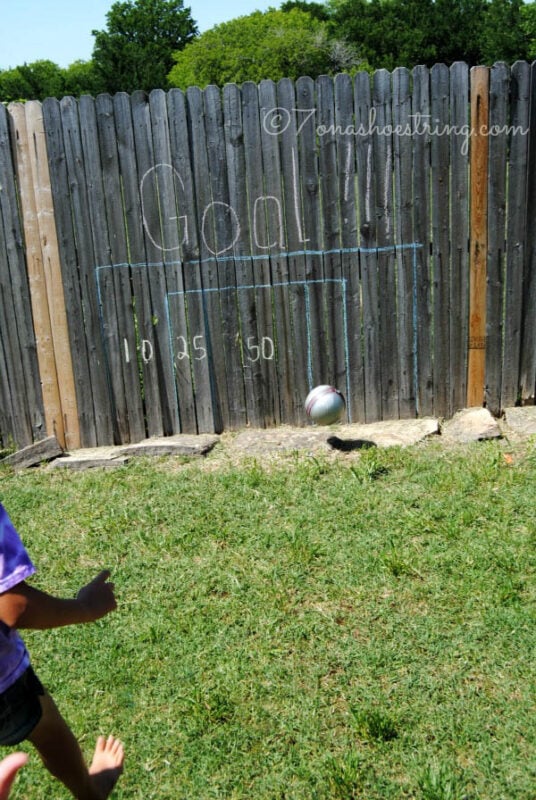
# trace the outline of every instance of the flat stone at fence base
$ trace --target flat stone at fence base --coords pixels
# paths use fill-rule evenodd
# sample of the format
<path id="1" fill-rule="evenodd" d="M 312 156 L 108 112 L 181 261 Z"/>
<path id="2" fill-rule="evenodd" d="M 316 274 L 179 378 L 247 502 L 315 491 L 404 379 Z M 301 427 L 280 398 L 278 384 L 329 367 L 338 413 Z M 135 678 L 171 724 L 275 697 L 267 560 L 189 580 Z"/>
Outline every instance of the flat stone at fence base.
<path id="1" fill-rule="evenodd" d="M 465 409 L 456 413 L 452 419 L 444 423 L 442 430 L 442 436 L 445 440 L 453 442 L 466 443 L 489 439 L 500 438 L 502 434 L 500 427 L 498 423 L 487 409 L 478 407 Z"/>
<path id="2" fill-rule="evenodd" d="M 117 456 L 107 457 L 99 455 L 96 457 L 76 451 L 76 454 L 71 454 L 57 459 L 50 464 L 48 468 L 61 469 L 70 469 L 74 471 L 81 471 L 94 468 L 117 468 L 126 465 L 130 459 L 126 457 Z"/>
<path id="3" fill-rule="evenodd" d="M 127 445 L 120 448 L 121 453 L 130 456 L 150 456 L 181 455 L 191 457 L 203 456 L 210 452 L 219 440 L 219 436 L 208 434 L 189 435 L 185 434 L 179 434 L 161 438 L 151 438 L 138 443 Z"/>
<path id="4" fill-rule="evenodd" d="M 281 426 L 271 429 L 255 429 L 240 432 L 229 447 L 234 450 L 246 452 L 253 455 L 304 450 L 329 452 L 335 450 L 347 452 L 373 446 L 381 447 L 406 446 L 417 443 L 428 436 L 439 433 L 439 424 L 436 419 L 424 418 L 423 419 L 397 420 L 365 424 L 340 424 L 322 427 L 312 425 L 304 428 L 296 428 Z"/>
<path id="5" fill-rule="evenodd" d="M 527 406 L 523 407 L 514 407 L 505 409 L 504 414 L 504 418 L 506 425 L 510 431 L 525 436 L 536 435 L 536 406 Z"/>
<path id="6" fill-rule="evenodd" d="M 56 459 L 51 466 L 55 468 L 69 468 L 75 470 L 81 470 L 95 468 L 110 468 L 124 466 L 132 457 L 155 456 L 183 456 L 194 457 L 206 455 L 215 445 L 219 439 L 219 436 L 206 434 L 194 435 L 179 434 L 169 437 L 153 438 L 129 445 L 109 446 L 81 449 L 68 453 L 64 457 Z"/>
<path id="7" fill-rule="evenodd" d="M 439 421 L 434 418 L 418 418 L 420 419 L 390 420 L 364 424 L 353 424 L 345 426 L 342 432 L 344 437 L 342 441 L 361 443 L 364 448 L 368 445 L 380 447 L 404 447 L 416 444 L 428 437 L 439 433 Z M 343 449 L 352 449 L 348 447 Z"/>
<path id="8" fill-rule="evenodd" d="M 55 436 L 50 436 L 9 455 L 2 459 L 1 463 L 12 466 L 16 470 L 34 466 L 55 459 L 63 454 L 63 449 Z"/>

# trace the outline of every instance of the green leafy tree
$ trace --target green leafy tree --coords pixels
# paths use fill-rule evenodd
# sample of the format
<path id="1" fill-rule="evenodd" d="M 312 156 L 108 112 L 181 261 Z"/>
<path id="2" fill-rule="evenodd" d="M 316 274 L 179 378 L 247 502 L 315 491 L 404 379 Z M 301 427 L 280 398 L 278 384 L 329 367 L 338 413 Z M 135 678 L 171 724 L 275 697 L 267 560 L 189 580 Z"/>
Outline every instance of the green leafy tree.
<path id="1" fill-rule="evenodd" d="M 180 50 L 196 36 L 197 29 L 188 9 L 183 7 L 183 0 L 128 0 L 114 3 L 106 16 L 107 30 L 92 32 L 95 38 L 93 61 L 96 72 L 103 88 L 109 92 L 124 91 L 131 92 L 138 89 L 168 88 L 167 75 L 173 64 L 173 53 Z"/>
<path id="2" fill-rule="evenodd" d="M 491 64 L 495 61 L 504 61 L 511 63 L 519 59 L 529 58 L 526 37 L 523 28 L 521 10 L 523 6 L 523 0 L 491 0 L 488 4 L 483 22 L 480 46 L 481 63 Z"/>
<path id="3" fill-rule="evenodd" d="M 521 20 L 521 26 L 525 39 L 526 58 L 531 61 L 536 59 L 536 2 L 532 2 L 523 5 L 520 10 Z"/>
<path id="4" fill-rule="evenodd" d="M 328 21 L 330 18 L 330 12 L 328 7 L 325 3 L 313 2 L 307 2 L 307 0 L 287 0 L 280 5 L 280 11 L 290 12 L 293 8 L 297 8 L 308 13 L 315 18 L 324 21 Z"/>
<path id="5" fill-rule="evenodd" d="M 521 0 L 328 0 L 332 33 L 337 36 L 342 34 L 360 50 L 374 68 L 386 68 L 391 70 L 398 66 L 412 67 L 418 64 L 432 65 L 437 62 L 450 64 L 456 61 L 465 61 L 471 65 L 492 63 L 498 60 L 513 61 L 530 57 L 526 22 L 531 16 Z"/>
<path id="6" fill-rule="evenodd" d="M 356 49 L 330 38 L 327 24 L 298 7 L 293 7 L 287 12 L 271 9 L 266 12 L 258 11 L 216 26 L 204 33 L 180 52 L 175 54 L 175 65 L 168 76 L 170 85 L 184 89 L 192 85 L 204 87 L 210 84 L 240 83 L 268 79 L 277 80 L 283 77 L 295 79 L 302 75 L 316 76 L 322 73 L 329 73 L 355 68 L 360 62 Z"/>
<path id="7" fill-rule="evenodd" d="M 47 97 L 62 97 L 64 93 L 64 79 L 62 69 L 52 61 L 46 60 L 40 60 L 0 72 L 0 98 L 5 102 L 24 100 L 43 100 Z"/>
<path id="8" fill-rule="evenodd" d="M 63 70 L 64 84 L 64 94 L 76 97 L 86 94 L 95 96 L 101 92 L 106 91 L 92 61 L 77 60 Z"/>

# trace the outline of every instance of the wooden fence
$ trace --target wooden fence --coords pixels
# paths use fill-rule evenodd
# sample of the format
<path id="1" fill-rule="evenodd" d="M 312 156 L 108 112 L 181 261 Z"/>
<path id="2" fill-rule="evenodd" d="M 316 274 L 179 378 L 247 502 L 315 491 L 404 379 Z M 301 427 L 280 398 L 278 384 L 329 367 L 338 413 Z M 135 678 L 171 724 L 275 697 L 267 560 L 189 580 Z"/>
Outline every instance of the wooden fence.
<path id="1" fill-rule="evenodd" d="M 305 423 L 303 401 L 311 386 L 331 382 L 346 394 L 348 422 L 432 415 L 448 416 L 462 406 L 486 404 L 494 413 L 517 402 L 534 403 L 536 363 L 536 64 L 469 68 L 464 64 L 336 76 L 188 90 L 56 99 L 0 107 L 0 443 L 24 445 L 53 432 L 69 447 L 129 442 L 156 435 Z"/>

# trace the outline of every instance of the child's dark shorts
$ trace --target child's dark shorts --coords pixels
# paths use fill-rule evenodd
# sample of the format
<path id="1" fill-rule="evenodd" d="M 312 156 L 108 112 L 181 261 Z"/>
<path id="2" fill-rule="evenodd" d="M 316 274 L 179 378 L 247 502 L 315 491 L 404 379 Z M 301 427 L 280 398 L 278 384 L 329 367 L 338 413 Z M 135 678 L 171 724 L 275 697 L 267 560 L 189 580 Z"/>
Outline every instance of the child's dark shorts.
<path id="1" fill-rule="evenodd" d="M 29 667 L 16 682 L 0 695 L 0 745 L 16 745 L 23 741 L 33 730 L 41 718 L 42 710 L 39 697 L 45 694 L 45 689 L 31 667 Z"/>

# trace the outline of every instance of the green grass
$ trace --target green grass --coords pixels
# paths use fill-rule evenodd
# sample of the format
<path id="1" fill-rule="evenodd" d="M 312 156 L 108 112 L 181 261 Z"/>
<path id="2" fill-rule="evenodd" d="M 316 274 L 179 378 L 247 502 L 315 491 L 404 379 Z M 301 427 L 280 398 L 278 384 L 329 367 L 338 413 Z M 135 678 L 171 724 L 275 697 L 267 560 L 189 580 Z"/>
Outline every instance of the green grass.
<path id="1" fill-rule="evenodd" d="M 535 667 L 535 518 L 536 452 L 532 442 L 504 459 L 506 443 L 496 442 L 448 450 L 434 444 L 400 450 L 368 450 L 330 460 L 296 456 L 271 467 L 254 460 L 237 466 L 207 462 L 139 461 L 119 470 L 73 473 L 43 469 L 0 473 L 0 494 L 38 567 L 35 585 L 68 596 L 104 565 L 113 571 L 121 610 L 93 625 L 25 634 L 35 667 L 89 753 L 98 732 L 121 735 L 128 751 L 126 770 L 115 797 L 172 800 L 299 800 L 415 798 L 421 800 L 533 800 L 536 782 Z M 36 800 L 65 797 L 34 758 L 19 778 L 16 796 Z"/>

